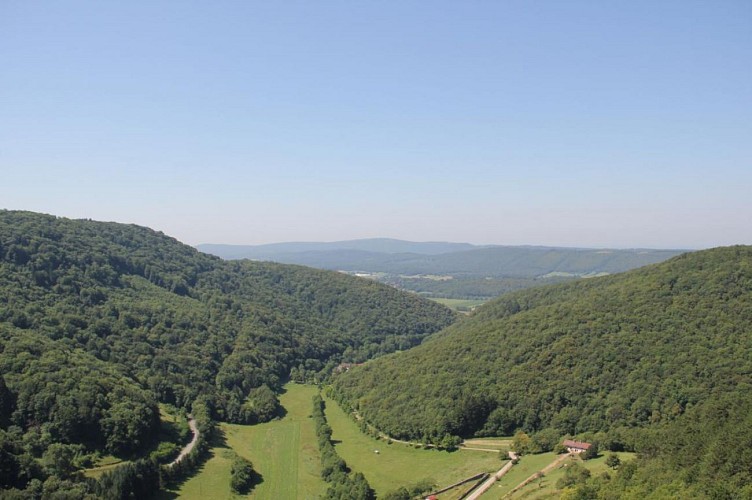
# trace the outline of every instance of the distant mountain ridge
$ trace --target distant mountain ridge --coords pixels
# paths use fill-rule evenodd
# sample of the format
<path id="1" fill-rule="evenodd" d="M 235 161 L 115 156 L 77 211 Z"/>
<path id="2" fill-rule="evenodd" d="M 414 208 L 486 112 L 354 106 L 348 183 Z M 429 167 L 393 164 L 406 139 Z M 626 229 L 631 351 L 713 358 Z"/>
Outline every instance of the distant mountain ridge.
<path id="1" fill-rule="evenodd" d="M 387 238 L 371 238 L 365 239 L 348 240 L 331 242 L 286 242 L 258 245 L 199 244 L 196 248 L 200 251 L 228 259 L 269 259 L 281 254 L 295 254 L 299 253 L 350 250 L 371 253 L 382 253 L 389 254 L 410 253 L 428 255 L 434 255 L 483 247 L 466 243 L 438 242 L 416 242 Z"/>
<path id="2" fill-rule="evenodd" d="M 612 274 L 663 261 L 684 252 L 679 250 L 629 249 L 596 249 L 526 246 L 480 246 L 464 243 L 428 242 L 422 243 L 388 239 L 369 239 L 327 243 L 284 243 L 254 246 L 214 245 L 197 245 L 198 250 L 227 259 L 241 259 L 270 260 L 275 262 L 297 264 L 326 269 L 407 275 L 433 274 L 469 277 L 497 277 L 537 278 L 552 273 L 562 273 L 575 276 L 603 273 Z"/>

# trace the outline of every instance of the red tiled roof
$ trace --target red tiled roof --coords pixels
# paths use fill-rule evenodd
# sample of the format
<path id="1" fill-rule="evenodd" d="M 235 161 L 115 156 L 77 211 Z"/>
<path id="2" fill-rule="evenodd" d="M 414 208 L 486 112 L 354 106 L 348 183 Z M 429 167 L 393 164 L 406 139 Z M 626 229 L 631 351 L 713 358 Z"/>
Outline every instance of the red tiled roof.
<path id="1" fill-rule="evenodd" d="M 586 442 L 582 442 L 571 440 L 564 440 L 563 442 L 563 446 L 569 448 L 573 448 L 585 450 L 589 449 L 591 446 L 591 444 Z"/>

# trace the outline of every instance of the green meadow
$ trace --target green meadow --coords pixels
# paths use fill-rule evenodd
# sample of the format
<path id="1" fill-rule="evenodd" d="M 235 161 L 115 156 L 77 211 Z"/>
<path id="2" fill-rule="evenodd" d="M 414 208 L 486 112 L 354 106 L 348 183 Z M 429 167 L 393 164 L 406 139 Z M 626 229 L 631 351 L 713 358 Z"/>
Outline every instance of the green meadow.
<path id="1" fill-rule="evenodd" d="M 503 466 L 496 452 L 461 450 L 450 452 L 418 448 L 398 443 L 389 444 L 383 440 L 378 440 L 362 433 L 356 423 L 331 399 L 325 397 L 327 420 L 333 431 L 332 438 L 338 453 L 354 471 L 363 473 L 379 497 L 402 486 L 410 486 L 423 479 L 430 479 L 440 487 L 444 487 L 481 472 L 495 472 Z"/>
<path id="2" fill-rule="evenodd" d="M 501 480 L 494 484 L 482 497 L 483 500 L 499 499 L 503 497 L 533 474 L 545 467 L 555 460 L 557 456 L 554 452 L 531 455 L 524 455 L 519 458 L 519 462 L 511 468 L 509 472 L 503 476 Z"/>
<path id="3" fill-rule="evenodd" d="M 429 299 L 444 305 L 456 311 L 463 312 L 470 312 L 476 307 L 481 305 L 488 301 L 487 299 L 460 299 L 427 297 Z"/>
<path id="4" fill-rule="evenodd" d="M 268 423 L 251 426 L 224 424 L 219 425 L 219 436 L 211 450 L 211 457 L 196 474 L 171 493 L 185 499 L 221 499 L 240 498 L 230 491 L 230 469 L 233 451 L 252 462 L 255 470 L 261 475 L 261 480 L 251 492 L 250 497 L 262 499 L 315 499 L 325 492 L 327 486 L 320 478 L 320 464 L 314 427 L 309 417 L 312 406 L 312 398 L 318 391 L 317 387 L 294 384 L 287 384 L 285 393 L 280 396 L 280 401 L 286 412 L 284 418 Z"/>
<path id="5" fill-rule="evenodd" d="M 605 472 L 614 473 L 605 463 L 606 457 L 612 453 L 605 451 L 597 458 L 585 461 L 576 456 L 567 459 L 540 478 L 533 481 L 506 498 L 513 499 L 539 500 L 559 498 L 561 491 L 556 488 L 557 481 L 564 476 L 567 467 L 576 462 L 590 470 L 593 477 L 597 476 Z M 482 496 L 483 500 L 502 499 L 513 489 L 533 474 L 541 470 L 556 459 L 556 455 L 552 453 L 522 456 L 519 463 L 498 483 Z M 623 462 L 633 459 L 635 455 L 634 453 L 615 453 Z"/>
<path id="6" fill-rule="evenodd" d="M 321 467 L 313 424 L 310 418 L 311 399 L 319 390 L 313 386 L 288 384 L 280 400 L 287 413 L 280 420 L 253 426 L 221 424 L 209 458 L 197 473 L 175 489 L 164 494 L 160 498 L 213 499 L 230 499 L 241 498 L 230 491 L 230 469 L 233 452 L 251 460 L 261 479 L 249 496 L 261 499 L 316 499 L 326 491 L 327 485 L 320 478 Z M 402 486 L 410 486 L 426 478 L 441 488 L 481 472 L 495 472 L 503 466 L 496 452 L 465 450 L 450 452 L 421 448 L 396 442 L 392 443 L 363 434 L 356 423 L 332 399 L 325 397 L 327 420 L 333 431 L 332 438 L 338 453 L 354 471 L 363 473 L 379 497 Z M 502 498 L 523 481 L 555 460 L 555 453 L 522 456 L 518 464 L 482 497 L 489 500 Z M 607 470 L 604 453 L 601 457 L 584 463 L 578 458 L 569 459 L 540 479 L 515 492 L 510 498 L 540 499 L 557 497 L 556 481 L 564 474 L 565 465 L 577 460 L 597 475 Z M 486 448 L 507 448 L 509 439 L 473 439 L 468 444 Z M 458 497 L 470 485 L 464 485 L 441 496 L 450 500 Z M 630 459 L 633 454 L 619 453 L 622 461 Z"/>

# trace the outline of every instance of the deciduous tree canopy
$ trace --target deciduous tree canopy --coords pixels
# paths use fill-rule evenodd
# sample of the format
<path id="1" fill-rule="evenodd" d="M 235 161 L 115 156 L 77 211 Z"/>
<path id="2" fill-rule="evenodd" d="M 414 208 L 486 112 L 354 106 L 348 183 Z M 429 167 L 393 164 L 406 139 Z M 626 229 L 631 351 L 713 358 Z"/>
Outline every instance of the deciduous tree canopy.
<path id="1" fill-rule="evenodd" d="M 273 418 L 279 410 L 275 392 L 292 369 L 306 377 L 326 376 L 340 361 L 359 361 L 418 344 L 426 336 L 450 324 L 455 317 L 447 308 L 369 281 L 337 273 L 294 266 L 244 261 L 227 262 L 200 252 L 150 229 L 129 225 L 72 220 L 25 212 L 0 211 L 0 425 L 3 429 L 1 447 L 15 475 L 3 479 L 3 487 L 23 487 L 33 478 L 45 479 L 33 466 L 53 443 L 74 444 L 122 456 L 137 454 L 155 435 L 159 427 L 158 401 L 188 409 L 200 395 L 216 419 L 253 423 Z"/>
<path id="2" fill-rule="evenodd" d="M 531 433 L 551 426 L 563 434 L 605 430 L 621 426 L 641 426 L 674 419 L 692 405 L 725 394 L 752 390 L 752 331 L 752 247 L 733 247 L 686 254 L 664 263 L 618 275 L 523 291 L 499 298 L 411 351 L 394 354 L 354 368 L 338 377 L 334 388 L 369 421 L 393 436 L 412 439 L 441 438 L 444 434 L 475 435 L 509 435 L 519 428 Z"/>
<path id="3" fill-rule="evenodd" d="M 627 447 L 641 452 L 646 458 L 637 475 L 634 468 L 620 466 L 619 480 L 608 487 L 621 499 L 625 488 L 635 488 L 637 498 L 659 484 L 651 479 L 653 471 L 660 481 L 677 480 L 677 497 L 739 498 L 752 468 L 749 452 L 743 449 L 752 425 L 749 421 L 749 396 L 752 383 L 752 248 L 737 246 L 682 255 L 666 262 L 618 275 L 524 291 L 505 296 L 489 304 L 410 351 L 386 356 L 337 376 L 334 384 L 340 400 L 381 430 L 395 437 L 439 442 L 446 435 L 510 435 L 521 429 L 539 439 L 553 429 L 556 435 L 589 434 L 603 450 Z M 588 483 L 591 492 L 601 487 Z M 702 482 L 693 486 L 694 477 Z"/>

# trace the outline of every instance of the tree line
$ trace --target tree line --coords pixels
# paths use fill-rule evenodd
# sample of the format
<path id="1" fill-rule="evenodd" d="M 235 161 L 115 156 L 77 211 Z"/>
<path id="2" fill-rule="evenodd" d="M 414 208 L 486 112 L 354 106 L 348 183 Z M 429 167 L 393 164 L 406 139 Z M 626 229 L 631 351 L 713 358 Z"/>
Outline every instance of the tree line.
<path id="1" fill-rule="evenodd" d="M 315 395 L 313 401 L 312 418 L 315 426 L 322 465 L 321 477 L 330 484 L 324 498 L 334 500 L 375 500 L 375 494 L 362 473 L 350 471 L 346 463 L 338 454 L 331 440 L 332 430 L 328 424 L 325 414 L 325 403 L 320 395 Z"/>

